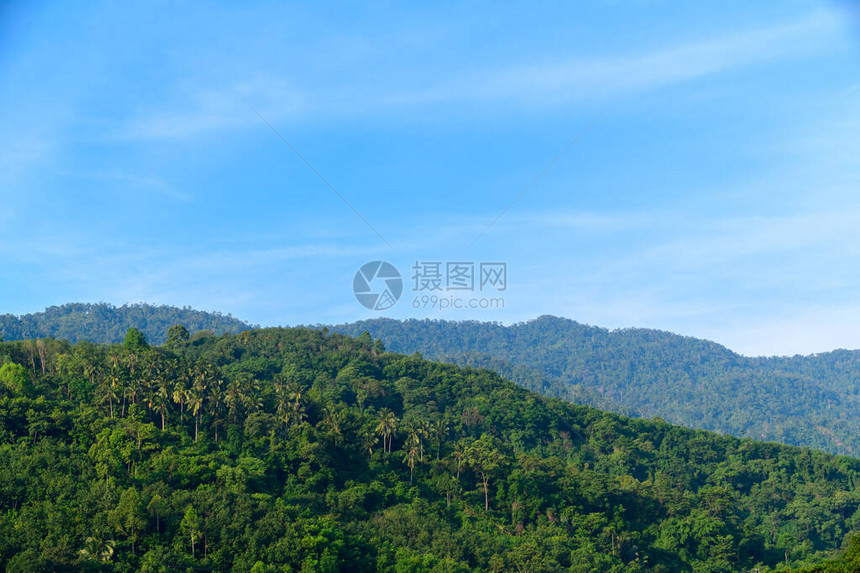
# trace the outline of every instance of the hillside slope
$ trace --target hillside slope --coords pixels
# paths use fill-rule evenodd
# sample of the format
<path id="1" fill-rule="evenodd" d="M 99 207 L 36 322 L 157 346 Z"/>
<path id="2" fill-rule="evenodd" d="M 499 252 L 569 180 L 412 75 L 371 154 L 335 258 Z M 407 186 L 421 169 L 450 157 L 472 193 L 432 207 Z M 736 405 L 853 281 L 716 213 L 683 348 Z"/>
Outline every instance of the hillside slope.
<path id="1" fill-rule="evenodd" d="M 123 347 L 53 341 L 0 343 L 0 570 L 235 571 L 721 571 L 818 564 L 839 549 L 850 532 L 860 529 L 860 460 L 677 427 L 663 422 L 626 418 L 531 393 L 492 373 L 387 352 L 367 335 L 354 339 L 318 329 L 264 329 L 217 337 L 174 334 L 168 346 L 150 347 L 138 336 L 129 336 Z"/>
<path id="2" fill-rule="evenodd" d="M 377 319 L 330 327 L 336 331 L 355 336 L 365 331 L 380 339 L 393 351 L 408 353 L 418 352 L 429 358 L 465 365 L 489 367 L 526 387 L 545 394 L 625 414 L 661 418 L 686 426 L 816 448 L 836 453 L 855 455 L 860 452 L 860 419 L 856 414 L 860 405 L 860 352 L 842 350 L 818 355 L 777 358 L 747 358 L 712 342 L 648 329 L 627 329 L 612 331 L 546 315 L 532 321 L 508 326 L 492 323 Z"/>
<path id="3" fill-rule="evenodd" d="M 250 328 L 249 324 L 227 315 L 162 305 L 136 304 L 118 307 L 105 303 L 92 304 L 73 303 L 60 306 L 49 307 L 43 312 L 17 316 L 8 314 L 0 315 L 0 336 L 4 341 L 52 337 L 72 341 L 86 340 L 97 343 L 121 343 L 128 328 L 134 327 L 142 331 L 151 342 L 159 344 L 165 341 L 168 328 L 179 323 L 184 324 L 190 331 L 211 330 L 218 334 L 227 332 L 234 333 Z"/>

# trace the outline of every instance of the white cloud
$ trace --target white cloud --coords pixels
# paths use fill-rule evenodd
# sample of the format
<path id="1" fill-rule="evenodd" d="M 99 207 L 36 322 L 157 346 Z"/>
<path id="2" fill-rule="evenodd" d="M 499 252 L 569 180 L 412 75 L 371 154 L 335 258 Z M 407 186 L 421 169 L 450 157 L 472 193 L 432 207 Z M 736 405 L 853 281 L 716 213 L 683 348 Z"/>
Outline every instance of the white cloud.
<path id="1" fill-rule="evenodd" d="M 296 84 L 297 80 L 263 71 L 247 80 L 218 83 L 183 80 L 167 104 L 143 108 L 110 135 L 111 140 L 181 139 L 219 130 L 257 128 L 260 121 L 253 112 L 255 108 L 271 122 L 298 121 L 311 118 L 348 117 L 410 112 L 439 104 L 509 103 L 534 107 L 565 104 L 572 101 L 602 99 L 613 95 L 653 90 L 740 68 L 764 64 L 782 59 L 809 58 L 828 51 L 830 44 L 825 41 L 841 29 L 844 23 L 839 11 L 819 11 L 797 21 L 707 40 L 655 49 L 649 52 L 572 58 L 564 61 L 544 62 L 487 70 L 452 69 L 446 76 L 415 69 L 405 77 L 390 70 L 370 83 L 362 76 L 346 75 L 347 79 L 338 83 L 323 82 L 325 87 Z"/>
<path id="2" fill-rule="evenodd" d="M 422 92 L 396 94 L 382 99 L 387 103 L 399 105 L 464 101 L 494 101 L 513 100 L 535 104 L 558 104 L 577 99 L 594 99 L 616 94 L 660 88 L 739 68 L 762 64 L 785 58 L 806 58 L 828 51 L 826 39 L 843 27 L 842 13 L 834 11 L 820 11 L 798 21 L 732 35 L 711 40 L 673 46 L 644 53 L 602 56 L 590 58 L 577 57 L 566 61 L 533 64 L 477 73 L 447 80 Z"/>

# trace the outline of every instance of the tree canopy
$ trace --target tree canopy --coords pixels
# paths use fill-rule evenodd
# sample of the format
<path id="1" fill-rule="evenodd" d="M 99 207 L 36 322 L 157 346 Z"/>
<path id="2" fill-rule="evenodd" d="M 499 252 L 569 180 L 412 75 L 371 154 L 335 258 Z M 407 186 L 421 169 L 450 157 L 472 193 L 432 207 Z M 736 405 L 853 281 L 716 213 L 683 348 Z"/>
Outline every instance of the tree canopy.
<path id="1" fill-rule="evenodd" d="M 630 416 L 657 417 L 686 426 L 852 455 L 860 454 L 860 419 L 856 414 L 860 405 L 860 351 L 841 350 L 808 356 L 753 358 L 741 356 L 713 342 L 647 329 L 607 330 L 552 316 L 544 316 L 532 321 L 506 326 L 495 323 L 464 321 L 377 319 L 330 327 L 335 331 L 354 336 L 366 332 L 383 341 L 389 350 L 410 354 L 418 351 L 425 357 L 467 366 L 489 368 L 530 390 Z"/>
<path id="2" fill-rule="evenodd" d="M 97 343 L 122 343 L 129 327 L 137 328 L 150 343 L 163 344 L 170 326 L 181 324 L 189 331 L 211 330 L 217 334 L 228 332 L 237 333 L 253 326 L 231 316 L 194 310 L 188 307 L 180 308 L 164 305 L 134 304 L 118 307 L 105 303 L 92 304 L 72 303 L 48 308 L 43 312 L 16 316 L 8 314 L 0 315 L 0 339 L 8 341 L 52 337 L 76 342 L 85 340 Z"/>
<path id="3" fill-rule="evenodd" d="M 163 346 L 74 344 L 53 339 L 0 343 L 0 361 L 17 381 L 22 370 L 33 385 L 0 384 L 0 570 L 232 571 L 724 571 L 824 565 L 860 526 L 860 460 L 678 427 L 664 422 L 629 418 L 533 394 L 489 371 L 464 368 L 388 352 L 373 340 L 302 328 L 257 330 L 217 336 L 207 332 Z"/>

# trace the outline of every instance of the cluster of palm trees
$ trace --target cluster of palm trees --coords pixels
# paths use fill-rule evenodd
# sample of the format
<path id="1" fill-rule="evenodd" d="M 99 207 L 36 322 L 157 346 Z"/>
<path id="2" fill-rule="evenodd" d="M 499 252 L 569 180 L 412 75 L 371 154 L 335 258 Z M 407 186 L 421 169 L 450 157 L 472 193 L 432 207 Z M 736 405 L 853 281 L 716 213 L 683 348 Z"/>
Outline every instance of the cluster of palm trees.
<path id="1" fill-rule="evenodd" d="M 170 412 L 178 413 L 180 425 L 185 425 L 187 416 L 193 420 L 195 443 L 199 437 L 200 427 L 207 417 L 217 443 L 220 429 L 228 422 L 238 423 L 240 416 L 263 410 L 261 384 L 252 374 L 244 372 L 237 373 L 227 380 L 218 367 L 205 359 L 189 364 L 156 349 L 133 350 L 117 350 L 109 353 L 104 361 L 86 360 L 83 373 L 97 389 L 100 400 L 107 408 L 109 415 L 125 417 L 130 405 L 141 404 L 148 409 L 150 416 L 160 418 L 161 429 L 166 431 Z M 402 437 L 403 462 L 410 468 L 410 484 L 413 479 L 416 465 L 425 461 L 425 444 L 435 445 L 436 460 L 440 459 L 442 444 L 450 429 L 443 420 L 430 421 L 419 419 L 400 420 L 390 408 L 382 408 L 376 414 L 374 431 L 368 429 L 359 436 L 363 448 L 370 456 L 381 437 L 383 453 L 392 453 L 395 438 Z M 275 419 L 284 431 L 307 423 L 307 390 L 289 377 L 276 376 L 273 382 Z M 319 425 L 325 428 L 336 446 L 343 440 L 344 413 L 333 405 L 326 405 L 322 410 Z M 458 462 L 458 473 L 463 460 L 455 451 Z"/>
<path id="2" fill-rule="evenodd" d="M 410 469 L 410 485 L 413 480 L 415 467 L 418 462 L 424 463 L 424 448 L 425 440 L 436 441 L 436 459 L 440 459 L 442 442 L 449 432 L 449 428 L 442 419 L 433 422 L 417 419 L 404 421 L 403 433 L 405 437 L 402 450 L 404 454 L 403 461 Z M 399 420 L 389 408 L 383 408 L 378 412 L 375 430 L 376 434 L 382 437 L 383 445 L 383 452 L 391 453 L 393 440 L 397 432 Z M 369 452 L 372 453 L 372 446 Z"/>
<path id="3" fill-rule="evenodd" d="M 190 416 L 194 423 L 194 437 L 197 442 L 204 416 L 208 416 L 217 442 L 220 430 L 228 418 L 235 422 L 241 412 L 252 412 L 262 408 L 260 382 L 249 373 L 241 373 L 227 382 L 218 367 L 205 359 L 200 359 L 190 365 L 156 350 L 139 351 L 117 351 L 109 354 L 105 363 L 87 361 L 83 372 L 97 390 L 101 402 L 107 406 L 110 417 L 125 417 L 128 405 L 141 404 L 147 408 L 151 416 L 160 416 L 161 429 L 166 431 L 170 410 L 178 410 L 181 425 L 185 424 L 186 416 Z M 300 404 L 301 396 L 294 399 L 293 405 Z M 291 412 L 293 416 L 302 416 L 297 412 Z"/>
<path id="4" fill-rule="evenodd" d="M 287 382 L 282 379 L 276 379 L 274 387 L 276 402 L 276 416 L 280 424 L 285 428 L 302 424 L 307 418 L 304 402 L 305 400 L 305 390 L 294 381 Z"/>
<path id="5" fill-rule="evenodd" d="M 416 465 L 424 462 L 424 446 L 427 441 L 436 442 L 436 460 L 441 459 L 441 447 L 450 430 L 449 426 L 441 419 L 430 422 L 419 419 L 399 420 L 391 410 L 384 408 L 377 413 L 374 442 L 377 435 L 382 437 L 384 452 L 391 453 L 394 437 L 399 433 L 404 437 L 402 446 L 403 462 L 410 468 L 410 486 L 413 482 Z M 457 465 L 455 480 L 459 480 L 463 466 L 468 465 L 477 473 L 481 480 L 479 484 L 484 494 L 485 510 L 489 511 L 489 487 L 490 475 L 497 467 L 501 455 L 489 440 L 461 440 L 455 444 L 451 453 Z M 450 505 L 450 488 L 445 494 Z M 372 454 L 372 445 L 368 452 Z"/>
<path id="6" fill-rule="evenodd" d="M 248 416 L 264 410 L 264 394 L 266 410 L 286 437 L 291 428 L 308 426 L 310 411 L 317 426 L 336 447 L 343 442 L 345 429 L 353 427 L 347 411 L 335 404 L 323 404 L 317 395 L 288 374 L 274 376 L 270 391 L 264 392 L 260 381 L 252 373 L 240 372 L 225 376 L 217 365 L 203 358 L 190 363 L 157 349 L 116 349 L 108 352 L 102 360 L 84 359 L 80 372 L 88 378 L 97 392 L 97 397 L 111 417 L 125 417 L 131 406 L 138 404 L 148 410 L 151 422 L 160 418 L 161 430 L 167 430 L 170 414 L 178 416 L 178 423 L 184 427 L 190 418 L 193 422 L 195 443 L 199 438 L 201 425 L 208 423 L 217 443 L 222 428 L 228 423 L 236 424 Z M 451 430 L 442 418 L 430 421 L 416 417 L 399 418 L 389 407 L 367 411 L 364 407 L 365 396 L 356 395 L 360 413 L 364 421 L 355 437 L 370 457 L 381 438 L 383 454 L 394 452 L 395 440 L 399 441 L 403 464 L 409 468 L 411 485 L 417 466 L 425 462 L 426 449 L 434 447 L 436 460 L 441 460 L 442 446 Z M 488 501 L 490 456 L 480 456 L 477 447 L 461 440 L 453 448 L 451 461 L 456 461 L 456 480 L 465 465 L 474 466 L 481 477 L 487 508 Z M 477 408 L 467 408 L 463 413 L 464 425 L 473 425 L 478 418 Z"/>
<path id="7" fill-rule="evenodd" d="M 250 373 L 240 372 L 227 379 L 218 367 L 205 359 L 199 359 L 191 365 L 155 349 L 128 352 L 119 350 L 109 353 L 104 361 L 88 360 L 83 368 L 83 374 L 97 390 L 99 401 L 106 407 L 110 417 L 125 417 L 129 405 L 140 404 L 147 408 L 151 416 L 160 417 L 161 430 L 167 430 L 170 412 L 178 413 L 180 424 L 185 424 L 188 416 L 194 421 L 194 437 L 197 442 L 204 418 L 208 418 L 216 443 L 219 438 L 219 431 L 228 421 L 238 423 L 240 416 L 263 410 L 263 394 L 260 381 Z M 304 423 L 307 418 L 305 389 L 295 382 L 277 376 L 274 382 L 275 417 L 284 429 Z M 334 428 L 335 435 L 340 434 L 339 413 L 330 408 L 325 415 L 325 422 Z"/>

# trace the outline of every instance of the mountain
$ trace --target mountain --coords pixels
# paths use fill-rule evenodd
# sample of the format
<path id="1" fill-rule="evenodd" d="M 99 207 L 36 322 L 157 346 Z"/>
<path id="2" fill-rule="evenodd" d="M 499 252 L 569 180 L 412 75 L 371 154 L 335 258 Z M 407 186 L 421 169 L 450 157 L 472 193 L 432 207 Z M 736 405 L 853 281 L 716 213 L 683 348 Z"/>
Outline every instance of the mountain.
<path id="1" fill-rule="evenodd" d="M 18 316 L 8 314 L 0 315 L 0 336 L 4 341 L 53 337 L 75 342 L 83 340 L 99 343 L 120 343 L 129 327 L 134 327 L 142 331 L 151 342 L 159 344 L 165 341 L 168 327 L 181 323 L 192 332 L 203 330 L 211 330 L 217 334 L 229 332 L 235 334 L 252 326 L 229 315 L 194 310 L 188 307 L 180 308 L 162 305 L 135 304 L 118 307 L 105 303 L 91 304 L 73 303 L 48 308 L 43 312 Z"/>
<path id="2" fill-rule="evenodd" d="M 72 344 L 54 339 L 0 343 L 0 567 L 8 571 L 502 571 L 722 571 L 822 564 L 860 528 L 860 460 L 620 416 L 538 395 L 492 373 L 388 352 L 366 333 L 356 339 L 322 330 L 277 328 L 214 336 L 173 329 L 167 345 L 151 346 L 133 329 L 121 345 Z"/>
<path id="3" fill-rule="evenodd" d="M 427 358 L 469 366 L 489 368 L 527 388 L 567 400 L 633 416 L 656 417 L 690 427 L 855 455 L 860 451 L 860 356 L 860 352 L 843 350 L 808 356 L 756 358 L 743 357 L 716 343 L 655 330 L 641 329 L 608 330 L 550 316 L 509 326 L 475 321 L 409 320 L 375 319 L 330 327 L 349 336 L 367 333 L 382 340 L 390 350 L 405 353 L 419 352 Z"/>
<path id="4" fill-rule="evenodd" d="M 496 323 L 376 319 L 331 327 L 336 331 L 356 336 L 365 331 L 382 340 L 392 350 L 410 354 L 417 351 L 429 358 L 494 371 L 524 387 L 551 396 L 631 416 L 657 417 L 691 427 L 820 449 L 834 453 L 857 455 L 860 451 L 860 420 L 855 416 L 860 400 L 860 352 L 843 350 L 809 356 L 754 358 L 742 357 L 713 342 L 647 329 L 606 330 L 564 319 L 547 316 L 507 327 Z M 139 328 L 154 345 L 165 342 L 168 327 L 181 322 L 192 332 L 206 330 L 235 333 L 253 327 L 229 315 L 173 307 L 141 304 L 118 307 L 104 304 L 71 304 L 48 308 L 45 312 L 22 316 L 0 315 L 0 336 L 5 340 L 51 337 L 107 343 L 121 342 L 128 327 Z"/>

